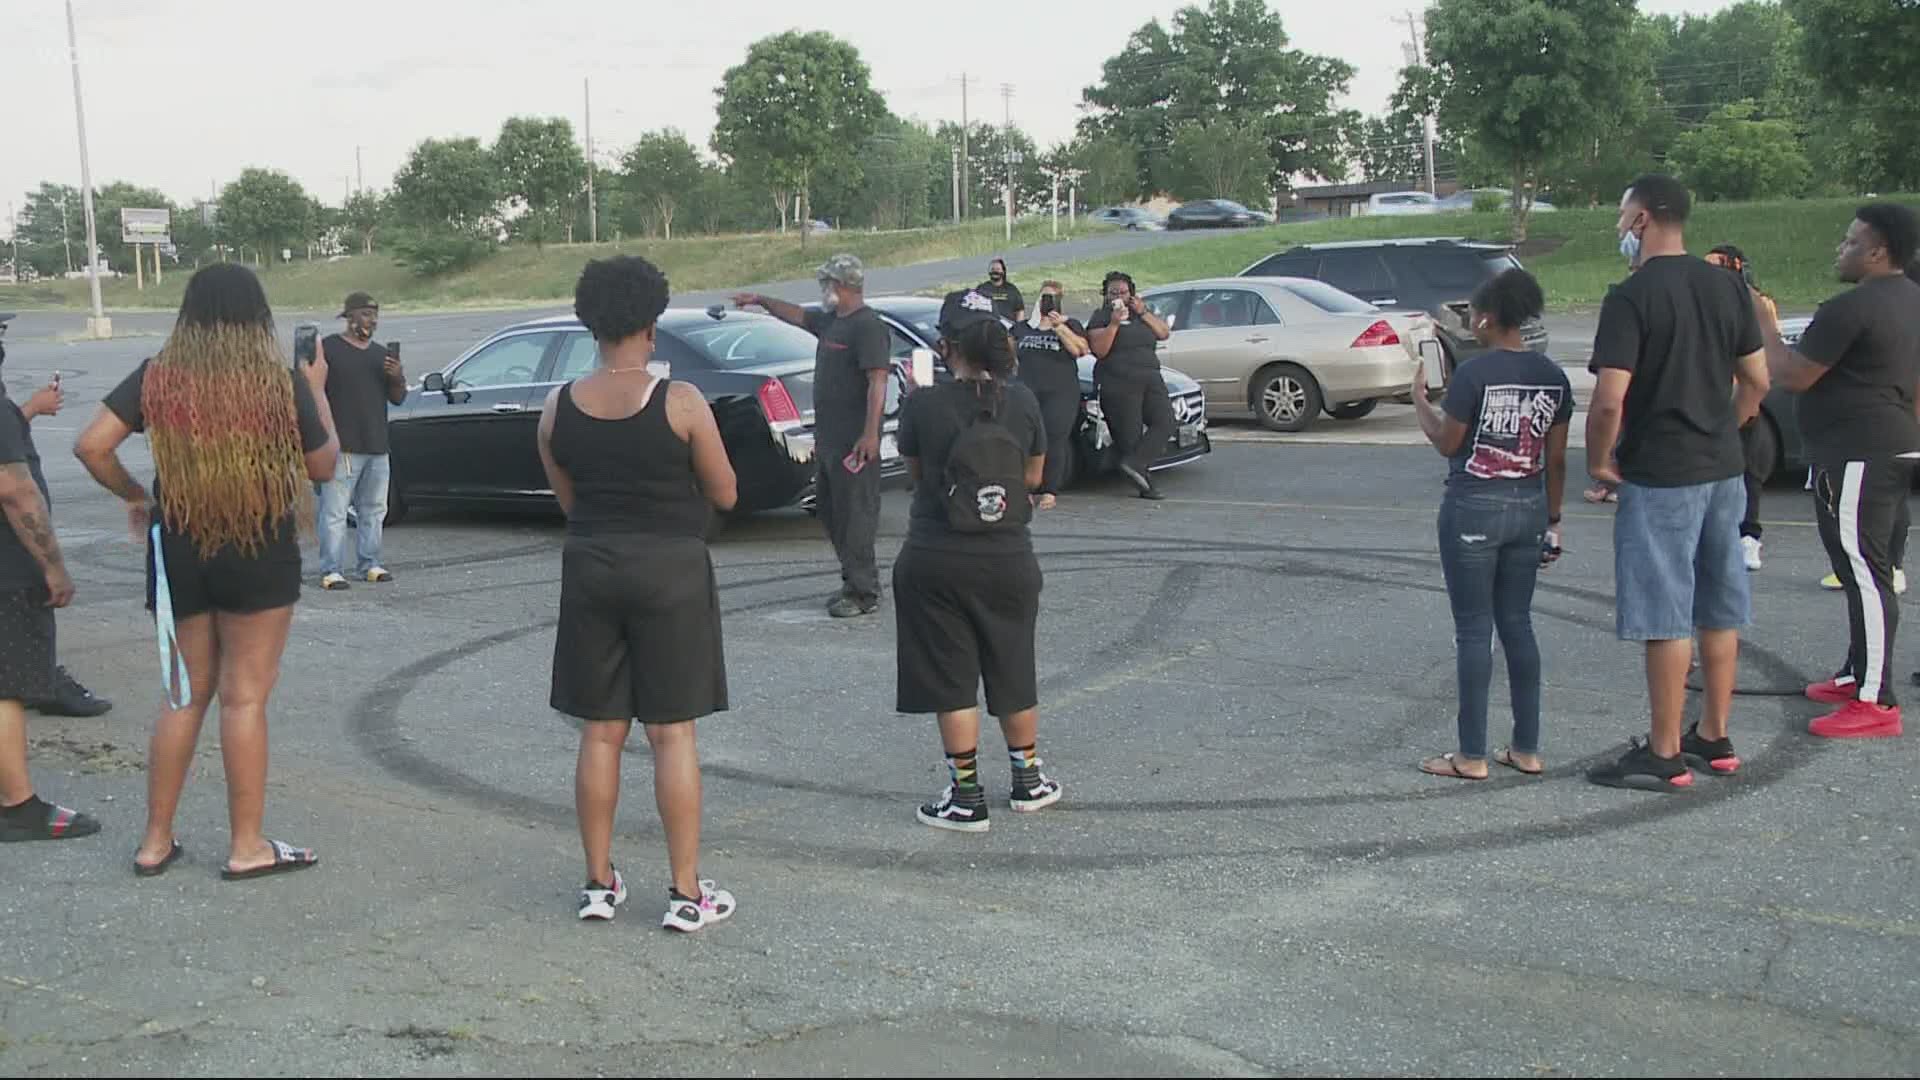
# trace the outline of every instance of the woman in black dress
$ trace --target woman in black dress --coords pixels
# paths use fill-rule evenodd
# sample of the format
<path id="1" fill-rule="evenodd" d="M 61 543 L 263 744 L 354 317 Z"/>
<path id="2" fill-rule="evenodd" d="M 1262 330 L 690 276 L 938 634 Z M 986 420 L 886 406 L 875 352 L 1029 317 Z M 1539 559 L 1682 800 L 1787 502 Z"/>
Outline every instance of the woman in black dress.
<path id="1" fill-rule="evenodd" d="M 668 304 L 668 279 L 645 259 L 624 256 L 589 262 L 576 287 L 575 313 L 599 343 L 599 368 L 548 395 L 537 439 L 547 476 L 568 521 L 550 704 L 582 721 L 575 796 L 588 873 L 577 913 L 581 919 L 610 919 L 626 897 L 626 885 L 610 859 L 624 745 L 634 720 L 643 724 L 654 759 L 656 803 L 665 829 L 671 877 L 664 927 L 688 933 L 731 916 L 735 898 L 698 874 L 701 783 L 693 719 L 728 708 L 717 585 L 705 538 L 713 510 L 733 507 L 737 483 L 710 408 L 698 388 L 650 374 L 657 320 Z"/>

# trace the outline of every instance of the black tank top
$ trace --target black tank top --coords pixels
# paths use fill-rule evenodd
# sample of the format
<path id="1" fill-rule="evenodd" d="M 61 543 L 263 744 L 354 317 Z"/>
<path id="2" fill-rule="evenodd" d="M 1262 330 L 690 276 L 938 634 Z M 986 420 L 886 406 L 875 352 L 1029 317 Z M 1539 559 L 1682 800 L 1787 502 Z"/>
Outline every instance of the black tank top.
<path id="1" fill-rule="evenodd" d="M 644 407 L 629 417 L 611 420 L 590 417 L 573 400 L 570 383 L 561 389 L 551 439 L 552 455 L 572 480 L 575 501 L 568 518 L 568 532 L 575 535 L 641 534 L 706 537 L 712 507 L 697 485 L 692 467 L 690 446 L 675 433 L 668 422 L 666 403 L 670 382 L 661 379 Z"/>

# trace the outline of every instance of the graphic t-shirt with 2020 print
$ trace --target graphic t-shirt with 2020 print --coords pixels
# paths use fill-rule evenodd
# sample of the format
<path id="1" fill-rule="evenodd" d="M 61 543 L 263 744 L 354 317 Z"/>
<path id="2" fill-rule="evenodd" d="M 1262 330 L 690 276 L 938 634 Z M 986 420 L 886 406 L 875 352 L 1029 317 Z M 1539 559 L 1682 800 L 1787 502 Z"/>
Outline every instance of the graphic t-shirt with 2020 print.
<path id="1" fill-rule="evenodd" d="M 1553 426 L 1570 422 L 1575 407 L 1570 382 L 1564 370 L 1541 353 L 1494 350 L 1473 358 L 1457 369 L 1445 395 L 1443 411 L 1466 426 L 1469 435 L 1451 459 L 1447 484 L 1541 485 L 1547 461 L 1548 435 Z"/>

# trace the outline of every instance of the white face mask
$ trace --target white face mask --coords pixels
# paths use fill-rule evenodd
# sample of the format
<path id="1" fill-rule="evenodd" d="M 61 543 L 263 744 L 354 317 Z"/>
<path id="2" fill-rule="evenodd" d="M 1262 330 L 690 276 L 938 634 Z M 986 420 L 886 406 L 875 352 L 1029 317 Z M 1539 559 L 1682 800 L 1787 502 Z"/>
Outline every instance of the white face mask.
<path id="1" fill-rule="evenodd" d="M 834 312 L 837 308 L 837 299 L 834 287 L 831 283 L 822 283 L 822 303 L 823 309 L 829 312 Z"/>

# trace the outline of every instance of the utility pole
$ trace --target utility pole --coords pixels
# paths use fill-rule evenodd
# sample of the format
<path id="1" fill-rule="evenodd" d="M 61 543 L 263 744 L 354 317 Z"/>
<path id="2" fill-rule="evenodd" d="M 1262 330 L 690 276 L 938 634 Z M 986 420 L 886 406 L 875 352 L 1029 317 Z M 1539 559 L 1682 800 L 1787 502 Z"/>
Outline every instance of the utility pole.
<path id="1" fill-rule="evenodd" d="M 71 249 L 68 219 L 68 200 L 63 193 L 61 206 L 63 250 L 65 255 L 66 270 L 70 274 L 74 269 L 71 256 Z"/>
<path id="2" fill-rule="evenodd" d="M 364 192 L 364 175 L 362 157 L 362 147 L 356 144 L 356 160 L 355 193 Z"/>
<path id="3" fill-rule="evenodd" d="M 1011 241 L 1013 217 L 1014 181 L 1013 171 L 1015 159 L 1011 138 L 1012 131 L 1010 113 L 1010 103 L 1014 90 L 1012 84 L 1004 83 L 1000 87 L 1005 113 L 1003 136 L 1003 154 L 1005 161 L 1005 186 L 1003 196 L 1005 219 L 1005 235 L 1007 242 Z"/>
<path id="4" fill-rule="evenodd" d="M 1410 9 L 1403 17 L 1394 17 L 1392 21 L 1403 23 L 1408 27 L 1410 45 L 1405 51 L 1408 66 L 1425 66 L 1421 36 L 1424 21 Z M 1423 114 L 1423 135 L 1426 187 L 1427 193 L 1437 195 L 1435 175 L 1434 148 L 1436 133 L 1435 119 L 1430 111 Z"/>
<path id="5" fill-rule="evenodd" d="M 590 79 L 583 78 L 583 89 L 585 101 L 585 140 L 587 163 L 587 194 L 589 221 L 590 243 L 597 243 L 597 214 L 594 189 L 594 171 L 595 167 L 591 128 Z"/>
<path id="6" fill-rule="evenodd" d="M 970 214 L 970 161 L 968 99 L 968 76 L 964 72 L 961 76 L 962 104 L 961 148 L 962 215 Z"/>
<path id="7" fill-rule="evenodd" d="M 1051 184 L 1051 195 L 1050 199 L 1051 213 L 1052 237 L 1057 240 L 1059 233 L 1059 185 L 1060 175 L 1057 170 L 1051 170 L 1050 174 Z"/>
<path id="8" fill-rule="evenodd" d="M 96 221 L 85 130 L 76 34 L 71 0 L 66 0 L 66 14 L 80 156 L 83 203 L 87 248 L 85 253 L 93 316 L 89 320 L 87 330 L 90 337 L 102 339 L 111 337 L 111 323 L 104 314 L 98 270 Z"/>
<path id="9" fill-rule="evenodd" d="M 18 238 L 18 219 L 13 202 L 9 200 L 8 207 L 8 216 L 10 224 L 12 249 L 12 261 L 11 265 L 17 282 L 19 271 Z"/>
<path id="10" fill-rule="evenodd" d="M 952 209 L 954 225 L 960 224 L 962 212 L 961 199 L 961 155 L 959 147 L 951 147 L 952 163 Z"/>

